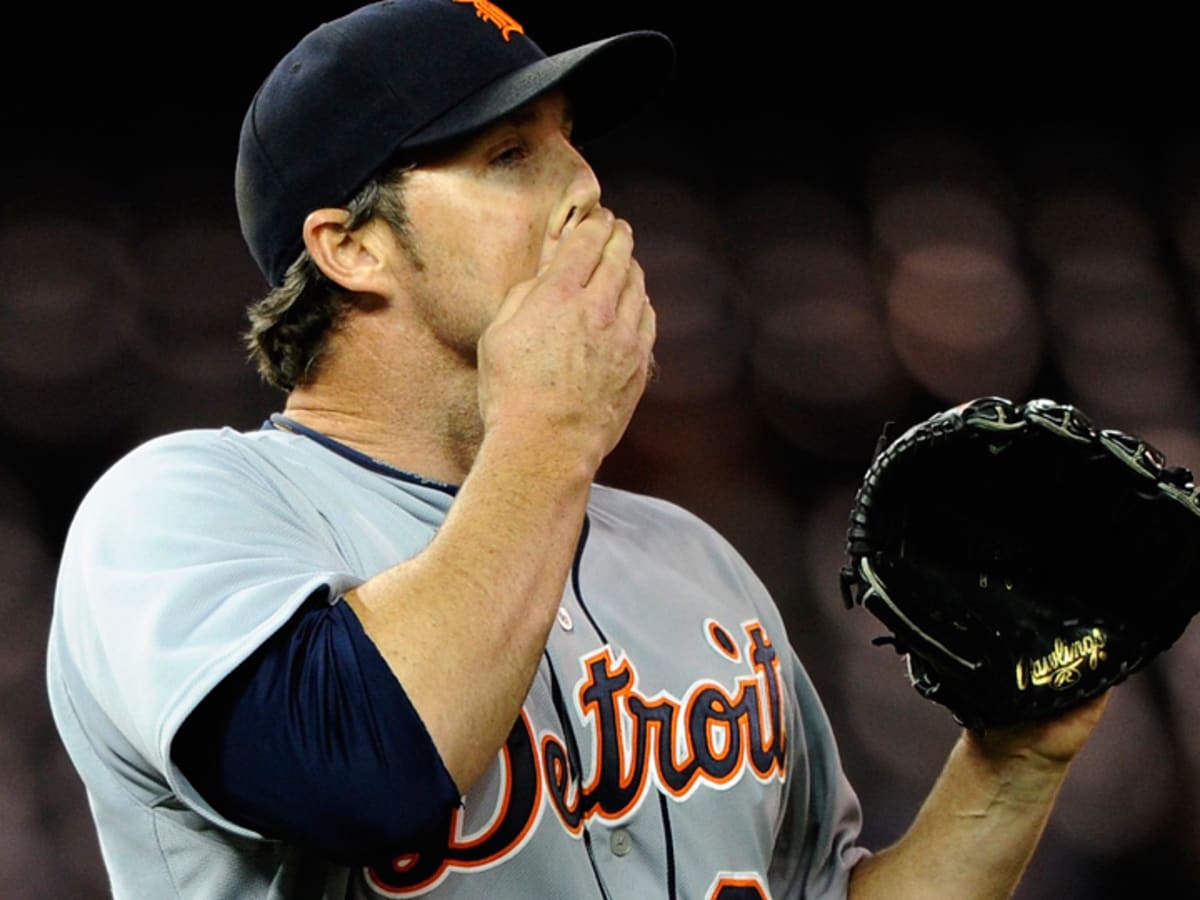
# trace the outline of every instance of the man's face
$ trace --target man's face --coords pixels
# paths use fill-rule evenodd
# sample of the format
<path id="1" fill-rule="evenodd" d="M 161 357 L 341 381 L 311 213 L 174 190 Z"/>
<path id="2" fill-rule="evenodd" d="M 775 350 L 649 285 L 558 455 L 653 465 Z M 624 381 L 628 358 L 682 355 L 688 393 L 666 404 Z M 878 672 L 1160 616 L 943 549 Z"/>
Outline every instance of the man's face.
<path id="1" fill-rule="evenodd" d="M 415 314 L 437 340 L 473 361 L 476 343 L 512 286 L 533 277 L 553 257 L 565 224 L 586 216 L 599 202 L 600 188 L 593 172 L 570 140 L 571 117 L 562 93 L 543 95 L 492 126 L 444 158 L 418 167 L 406 176 L 404 202 L 410 225 L 411 250 L 395 273 L 404 283 Z"/>

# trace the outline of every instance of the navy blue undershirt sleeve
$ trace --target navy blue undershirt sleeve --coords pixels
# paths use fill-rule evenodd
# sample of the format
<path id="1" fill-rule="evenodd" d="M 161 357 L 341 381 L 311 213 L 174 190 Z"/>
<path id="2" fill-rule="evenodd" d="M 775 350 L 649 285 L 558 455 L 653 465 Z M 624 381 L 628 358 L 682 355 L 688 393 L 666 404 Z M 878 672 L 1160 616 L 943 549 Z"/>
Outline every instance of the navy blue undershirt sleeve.
<path id="1" fill-rule="evenodd" d="M 406 851 L 446 831 L 449 817 L 461 797 L 417 712 L 350 607 L 343 601 L 329 605 L 320 593 L 309 600 L 288 623 L 214 689 L 181 726 L 171 749 L 174 761 L 201 795 L 226 818 L 270 837 L 313 850 L 334 861 L 356 865 Z"/>

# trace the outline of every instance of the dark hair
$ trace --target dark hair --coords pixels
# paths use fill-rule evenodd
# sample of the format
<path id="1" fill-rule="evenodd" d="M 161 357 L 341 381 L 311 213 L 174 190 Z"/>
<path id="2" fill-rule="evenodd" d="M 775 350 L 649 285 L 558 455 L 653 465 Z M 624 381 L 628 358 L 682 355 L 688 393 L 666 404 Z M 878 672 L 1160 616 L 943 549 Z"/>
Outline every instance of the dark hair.
<path id="1" fill-rule="evenodd" d="M 309 381 L 315 376 L 331 335 L 354 304 L 353 294 L 325 276 L 305 249 L 287 269 L 282 284 L 251 304 L 246 311 L 250 326 L 243 336 L 250 358 L 265 382 L 285 392 Z M 372 178 L 343 206 L 350 216 L 342 228 L 353 231 L 377 216 L 385 221 L 402 241 L 409 240 L 408 222 L 403 203 L 402 188 L 403 175 L 413 166 L 401 165 L 386 169 Z"/>

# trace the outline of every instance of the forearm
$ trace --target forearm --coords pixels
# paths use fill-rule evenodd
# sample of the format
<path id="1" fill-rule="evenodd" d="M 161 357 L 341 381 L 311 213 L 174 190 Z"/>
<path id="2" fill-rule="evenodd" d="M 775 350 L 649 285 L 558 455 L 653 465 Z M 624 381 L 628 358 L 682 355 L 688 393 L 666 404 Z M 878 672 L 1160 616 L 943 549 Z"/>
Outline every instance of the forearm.
<path id="1" fill-rule="evenodd" d="M 418 711 L 455 782 L 464 793 L 489 766 L 510 731 L 534 675 L 575 554 L 593 473 L 587 462 L 575 462 L 570 454 L 556 454 L 545 437 L 503 435 L 490 433 L 444 524 L 425 551 L 366 582 L 346 597 Z"/>
<path id="2" fill-rule="evenodd" d="M 632 257 L 632 231 L 607 210 L 589 209 L 535 277 L 512 286 L 477 345 L 478 402 L 484 438 L 446 520 L 426 551 L 370 580 L 346 597 L 417 710 L 456 784 L 465 793 L 491 764 L 512 727 L 534 675 L 574 557 L 594 473 L 620 437 L 644 389 L 655 328 L 641 270 Z"/>
<path id="3" fill-rule="evenodd" d="M 923 900 L 988 900 L 1011 897 L 1036 847 L 1067 772 L 1068 762 L 1025 753 L 1004 754 L 988 751 L 975 736 L 965 732 L 954 747 L 941 774 L 908 832 L 894 845 L 859 864 L 853 872 L 850 895 L 855 900 L 919 898 Z"/>

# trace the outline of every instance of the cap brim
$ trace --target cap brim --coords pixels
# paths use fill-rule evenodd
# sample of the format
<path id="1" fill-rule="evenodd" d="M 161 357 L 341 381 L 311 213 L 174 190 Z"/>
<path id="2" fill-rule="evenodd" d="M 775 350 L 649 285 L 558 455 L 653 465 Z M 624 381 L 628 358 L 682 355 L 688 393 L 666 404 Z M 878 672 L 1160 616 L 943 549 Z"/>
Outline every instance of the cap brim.
<path id="1" fill-rule="evenodd" d="M 590 140 L 635 117 L 658 93 L 671 77 L 675 62 L 674 46 L 666 35 L 652 31 L 636 31 L 617 35 L 546 57 L 493 82 L 403 140 L 397 151 L 422 149 L 466 136 L 483 128 L 548 90 L 562 86 L 571 99 L 574 117 L 574 135 L 577 140 Z"/>

